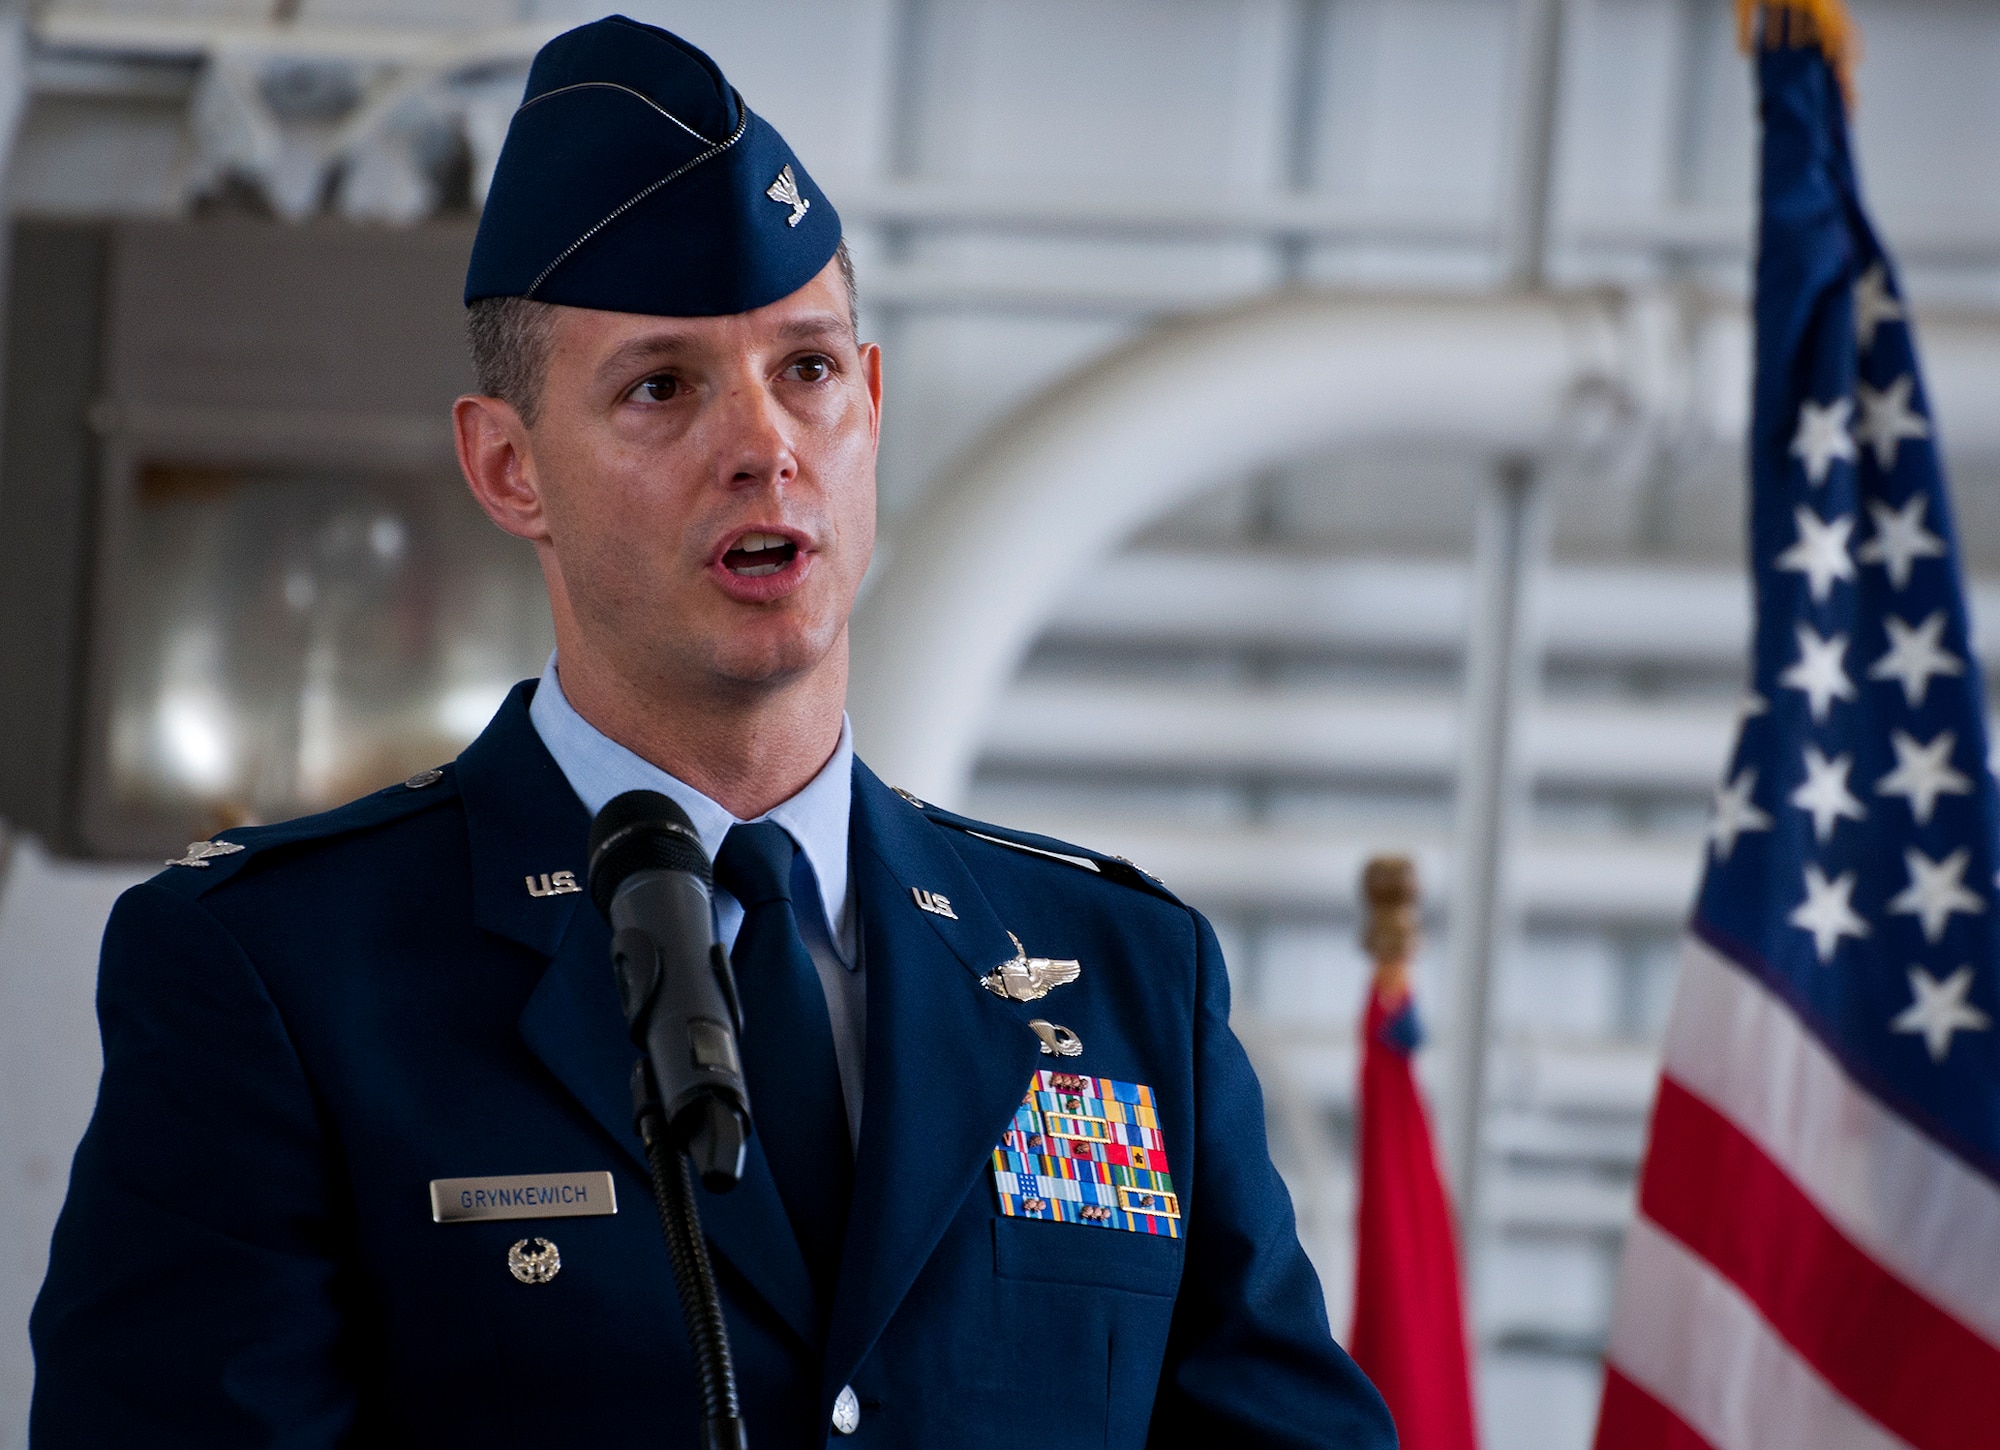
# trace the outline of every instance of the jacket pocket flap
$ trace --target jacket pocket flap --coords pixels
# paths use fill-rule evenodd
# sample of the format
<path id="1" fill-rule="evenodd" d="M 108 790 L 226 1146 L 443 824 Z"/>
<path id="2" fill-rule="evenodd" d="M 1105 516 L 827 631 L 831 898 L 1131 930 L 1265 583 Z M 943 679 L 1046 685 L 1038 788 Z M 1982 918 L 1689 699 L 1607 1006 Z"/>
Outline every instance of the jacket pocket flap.
<path id="1" fill-rule="evenodd" d="M 1182 1241 L 1162 1235 L 1142 1234 L 1090 1226 L 1001 1217 L 993 1220 L 996 1275 L 1000 1278 L 1113 1288 L 1138 1293 L 1170 1297 L 1176 1292 L 1181 1269 Z"/>

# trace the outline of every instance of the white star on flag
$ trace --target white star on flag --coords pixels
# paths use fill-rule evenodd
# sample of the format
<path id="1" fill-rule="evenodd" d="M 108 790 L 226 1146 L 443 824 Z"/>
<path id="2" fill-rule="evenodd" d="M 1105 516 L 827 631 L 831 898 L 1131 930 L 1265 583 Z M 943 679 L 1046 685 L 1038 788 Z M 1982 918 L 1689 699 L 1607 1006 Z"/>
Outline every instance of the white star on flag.
<path id="1" fill-rule="evenodd" d="M 1854 429 L 1856 439 L 1874 448 L 1878 465 L 1884 473 L 1894 469 L 1902 440 L 1929 438 L 1930 430 L 1927 420 L 1908 406 L 1915 381 L 1913 375 L 1905 374 L 1885 389 L 1877 391 L 1866 384 L 1857 385 L 1857 393 L 1863 416 Z"/>
<path id="2" fill-rule="evenodd" d="M 1714 815 L 1708 827 L 1708 837 L 1715 847 L 1717 857 L 1726 861 L 1731 855 L 1738 836 L 1746 832 L 1769 830 L 1772 823 L 1771 818 L 1751 802 L 1758 774 L 1754 768 L 1744 768 L 1731 782 L 1716 788 Z"/>
<path id="3" fill-rule="evenodd" d="M 1902 730 L 1892 732 L 1891 743 L 1897 757 L 1897 765 L 1879 779 L 1875 788 L 1877 795 L 1906 797 L 1918 825 L 1928 825 L 1939 796 L 1945 794 L 1970 794 L 1971 780 L 1951 765 L 1950 758 L 1955 746 L 1955 731 L 1943 730 L 1930 742 L 1924 745 Z"/>
<path id="4" fill-rule="evenodd" d="M 1736 723 L 1739 728 L 1749 720 L 1767 714 L 1769 709 L 1768 703 L 1761 694 L 1751 691 L 1742 696 L 1735 707 L 1735 715 Z"/>
<path id="5" fill-rule="evenodd" d="M 1863 564 L 1883 564 L 1894 589 L 1900 591 L 1908 584 L 1915 560 L 1920 557 L 1942 558 L 1947 554 L 1944 542 L 1924 527 L 1928 501 L 1927 495 L 1918 492 L 1900 509 L 1893 509 L 1878 501 L 1871 500 L 1868 506 L 1875 523 L 1875 534 L 1858 548 L 1855 555 Z"/>
<path id="6" fill-rule="evenodd" d="M 1948 1054 L 1954 1032 L 1965 1030 L 1985 1030 L 1991 1026 L 1989 1016 L 1965 1000 L 1974 979 L 1973 967 L 1964 965 L 1940 983 L 1918 966 L 1909 967 L 1908 976 L 1915 1000 L 1890 1022 L 1892 1031 L 1923 1035 L 1932 1062 L 1942 1062 Z"/>
<path id="7" fill-rule="evenodd" d="M 1884 624 L 1891 641 L 1891 648 L 1869 668 L 1868 678 L 1876 680 L 1896 679 L 1903 687 L 1909 708 L 1922 707 L 1932 676 L 1960 676 L 1964 670 L 1963 662 L 1939 645 L 1939 637 L 1947 622 L 1944 610 L 1936 610 L 1915 628 L 1895 615 L 1885 615 Z"/>
<path id="8" fill-rule="evenodd" d="M 1822 964 L 1830 962 L 1842 936 L 1865 937 L 1871 933 L 1867 923 L 1852 910 L 1850 900 L 1857 878 L 1854 871 L 1845 872 L 1830 884 L 1817 864 L 1808 863 L 1804 868 L 1805 901 L 1794 909 L 1788 919 L 1790 924 L 1812 933 L 1817 954 Z"/>
<path id="9" fill-rule="evenodd" d="M 1856 445 L 1848 430 L 1853 404 L 1853 399 L 1841 398 L 1823 406 L 1808 400 L 1802 402 L 1798 429 L 1789 452 L 1803 462 L 1809 480 L 1814 487 L 1824 484 L 1834 460 L 1856 461 Z"/>
<path id="10" fill-rule="evenodd" d="M 1904 312 L 1900 302 L 1889 293 L 1886 268 L 1879 262 L 1869 268 L 1858 281 L 1853 292 L 1856 333 L 1860 349 L 1865 352 L 1873 347 L 1878 326 L 1880 322 L 1903 320 Z"/>
<path id="11" fill-rule="evenodd" d="M 1852 754 L 1843 754 L 1829 762 L 1815 745 L 1804 746 L 1804 763 L 1808 778 L 1789 796 L 1789 802 L 1812 815 L 1816 840 L 1823 844 L 1829 839 L 1843 817 L 1859 821 L 1866 818 L 1866 809 L 1850 791 L 1847 782 L 1853 763 Z"/>
<path id="12" fill-rule="evenodd" d="M 1796 627 L 1801 657 L 1779 675 L 1779 684 L 1806 693 L 1814 722 L 1824 721 L 1834 699 L 1852 700 L 1856 698 L 1855 687 L 1845 671 L 1843 662 L 1849 636 L 1842 634 L 1823 639 L 1811 626 L 1801 623 Z"/>
<path id="13" fill-rule="evenodd" d="M 1904 852 L 1911 883 L 1887 903 L 1889 913 L 1917 915 L 1928 943 L 1941 940 L 1952 914 L 1978 915 L 1984 911 L 1983 901 L 1963 884 L 1963 877 L 1971 859 L 1969 849 L 1962 847 L 1938 862 L 1912 847 Z"/>
<path id="14" fill-rule="evenodd" d="M 1853 580 L 1856 574 L 1854 562 L 1848 551 L 1848 541 L 1854 526 L 1853 515 L 1823 522 L 1814 510 L 1802 505 L 1794 510 L 1798 533 L 1795 543 L 1774 558 L 1775 568 L 1807 575 L 1811 597 L 1816 603 L 1825 602 L 1836 580 Z"/>

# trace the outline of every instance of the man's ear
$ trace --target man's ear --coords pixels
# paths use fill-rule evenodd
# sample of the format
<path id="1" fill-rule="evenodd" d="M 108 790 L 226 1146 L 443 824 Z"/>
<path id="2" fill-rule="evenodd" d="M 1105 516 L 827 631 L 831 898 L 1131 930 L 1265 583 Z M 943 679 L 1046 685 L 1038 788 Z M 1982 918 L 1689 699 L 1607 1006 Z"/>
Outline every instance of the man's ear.
<path id="1" fill-rule="evenodd" d="M 513 406 L 497 397 L 467 394 L 454 402 L 453 417 L 456 451 L 461 470 L 476 500 L 492 520 L 507 533 L 537 542 L 548 538 L 528 430 Z"/>
<path id="2" fill-rule="evenodd" d="M 871 434 L 879 441 L 883 387 L 882 356 L 880 346 L 874 343 L 861 344 L 859 351 L 863 376 L 870 399 L 871 413 Z"/>

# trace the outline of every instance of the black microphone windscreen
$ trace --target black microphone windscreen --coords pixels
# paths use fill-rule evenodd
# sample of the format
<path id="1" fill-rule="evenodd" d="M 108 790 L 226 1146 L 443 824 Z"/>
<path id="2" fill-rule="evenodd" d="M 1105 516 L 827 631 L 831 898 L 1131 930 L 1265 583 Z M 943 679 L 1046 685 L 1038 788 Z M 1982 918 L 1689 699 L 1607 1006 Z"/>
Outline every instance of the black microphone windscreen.
<path id="1" fill-rule="evenodd" d="M 611 799 L 594 818 L 589 838 L 588 879 L 590 893 L 600 912 L 607 913 L 619 886 L 635 871 L 654 869 L 685 871 L 698 877 L 706 886 L 712 883 L 711 864 L 689 817 L 670 797 L 658 792 L 634 789 Z"/>

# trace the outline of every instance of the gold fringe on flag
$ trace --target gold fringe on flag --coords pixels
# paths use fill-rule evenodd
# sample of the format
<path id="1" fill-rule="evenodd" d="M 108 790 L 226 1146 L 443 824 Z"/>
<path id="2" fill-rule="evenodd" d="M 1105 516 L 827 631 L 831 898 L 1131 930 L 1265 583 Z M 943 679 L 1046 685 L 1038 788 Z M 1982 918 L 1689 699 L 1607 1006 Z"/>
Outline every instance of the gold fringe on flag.
<path id="1" fill-rule="evenodd" d="M 1737 0 L 1738 43 L 1747 54 L 1760 44 L 1767 49 L 1816 47 L 1822 51 L 1837 75 L 1850 107 L 1853 102 L 1853 68 L 1861 53 L 1860 34 L 1841 0 Z"/>

